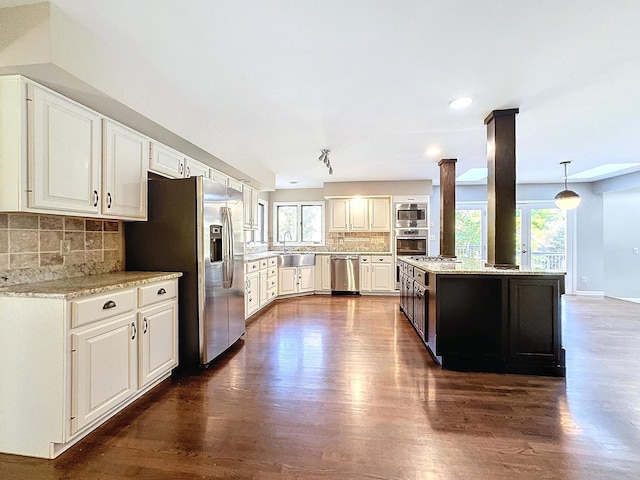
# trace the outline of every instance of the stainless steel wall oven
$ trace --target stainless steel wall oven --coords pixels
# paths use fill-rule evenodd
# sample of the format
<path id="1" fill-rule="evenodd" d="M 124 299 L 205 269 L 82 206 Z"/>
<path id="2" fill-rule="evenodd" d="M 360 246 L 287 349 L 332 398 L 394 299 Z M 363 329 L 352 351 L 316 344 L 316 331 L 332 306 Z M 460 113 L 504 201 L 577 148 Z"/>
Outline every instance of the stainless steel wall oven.
<path id="1" fill-rule="evenodd" d="M 395 228 L 428 228 L 428 203 L 396 203 L 394 206 L 394 218 Z"/>

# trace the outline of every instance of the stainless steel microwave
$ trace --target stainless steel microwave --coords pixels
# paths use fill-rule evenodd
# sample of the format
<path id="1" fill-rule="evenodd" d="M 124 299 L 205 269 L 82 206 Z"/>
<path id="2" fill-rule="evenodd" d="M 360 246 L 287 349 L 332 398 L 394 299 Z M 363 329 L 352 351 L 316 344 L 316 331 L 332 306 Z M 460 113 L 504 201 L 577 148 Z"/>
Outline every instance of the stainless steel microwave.
<path id="1" fill-rule="evenodd" d="M 395 205 L 394 211 L 395 219 L 395 228 L 428 228 L 428 203 L 399 203 Z"/>

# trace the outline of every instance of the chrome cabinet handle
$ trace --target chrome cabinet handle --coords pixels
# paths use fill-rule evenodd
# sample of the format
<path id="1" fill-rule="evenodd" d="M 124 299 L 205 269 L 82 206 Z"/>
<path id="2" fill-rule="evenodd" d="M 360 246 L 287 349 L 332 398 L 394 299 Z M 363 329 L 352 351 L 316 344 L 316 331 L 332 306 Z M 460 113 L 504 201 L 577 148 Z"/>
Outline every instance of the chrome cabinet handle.
<path id="1" fill-rule="evenodd" d="M 182 175 L 183 175 L 184 171 L 184 163 L 182 162 L 180 162 L 179 167 L 179 174 Z"/>
<path id="2" fill-rule="evenodd" d="M 99 196 L 97 190 L 94 190 L 94 201 L 93 205 L 95 208 L 98 204 L 99 200 Z"/>
<path id="3" fill-rule="evenodd" d="M 109 309 L 114 308 L 117 306 L 115 302 L 112 300 L 110 300 L 105 303 L 102 308 L 105 310 Z"/>
<path id="4" fill-rule="evenodd" d="M 110 193 L 108 191 L 107 196 L 107 208 L 111 208 L 112 202 L 112 197 Z"/>
<path id="5" fill-rule="evenodd" d="M 186 177 L 190 177 L 190 166 L 187 166 L 186 171 Z"/>
<path id="6" fill-rule="evenodd" d="M 165 289 L 164 288 L 160 288 L 157 292 L 157 295 L 163 295 L 167 293 Z"/>
<path id="7" fill-rule="evenodd" d="M 133 333 L 131 338 L 133 341 L 136 337 L 137 333 L 137 328 L 134 321 L 133 323 L 132 321 L 131 325 L 133 329 Z"/>

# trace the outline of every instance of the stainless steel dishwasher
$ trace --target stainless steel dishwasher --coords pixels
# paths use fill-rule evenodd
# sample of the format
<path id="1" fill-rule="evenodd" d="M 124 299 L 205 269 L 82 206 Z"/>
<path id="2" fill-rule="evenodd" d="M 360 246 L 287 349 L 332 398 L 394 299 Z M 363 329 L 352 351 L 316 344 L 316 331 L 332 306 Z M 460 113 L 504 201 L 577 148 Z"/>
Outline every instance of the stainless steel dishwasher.
<path id="1" fill-rule="evenodd" d="M 350 294 L 359 295 L 359 255 L 331 255 L 330 259 L 331 265 L 331 290 L 332 294 Z"/>

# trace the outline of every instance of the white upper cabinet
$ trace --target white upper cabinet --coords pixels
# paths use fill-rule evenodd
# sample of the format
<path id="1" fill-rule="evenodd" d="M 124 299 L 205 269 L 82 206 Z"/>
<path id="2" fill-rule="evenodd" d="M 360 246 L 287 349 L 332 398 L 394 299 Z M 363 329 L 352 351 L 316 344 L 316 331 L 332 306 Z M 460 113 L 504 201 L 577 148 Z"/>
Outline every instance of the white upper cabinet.
<path id="1" fill-rule="evenodd" d="M 177 151 L 156 141 L 151 141 L 149 165 L 149 170 L 162 175 L 172 178 L 183 178 L 185 174 L 185 162 L 184 155 Z"/>
<path id="2" fill-rule="evenodd" d="M 350 220 L 349 231 L 365 231 L 369 230 L 368 206 L 368 202 L 366 198 L 357 197 L 349 200 L 349 216 Z"/>
<path id="3" fill-rule="evenodd" d="M 368 202 L 369 218 L 369 227 L 370 231 L 374 231 L 389 232 L 391 228 L 391 210 L 390 199 L 388 198 L 369 198 Z"/>
<path id="4" fill-rule="evenodd" d="M 86 108 L 59 95 L 29 84 L 28 91 L 28 114 L 32 120 L 28 124 L 28 169 L 29 173 L 28 207 L 35 209 L 96 214 L 100 213 L 101 179 L 101 116 Z"/>
<path id="5" fill-rule="evenodd" d="M 138 133 L 113 121 L 105 119 L 103 143 L 104 149 L 103 177 L 104 183 L 102 202 L 102 211 L 105 215 L 123 219 L 132 219 L 145 220 L 147 216 L 147 157 L 149 149 L 149 139 Z"/>
<path id="6" fill-rule="evenodd" d="M 229 181 L 229 177 L 226 175 L 214 169 L 210 169 L 210 179 L 219 184 L 226 185 L 227 185 Z"/>
<path id="7" fill-rule="evenodd" d="M 243 189 L 244 215 L 244 228 L 253 230 L 258 228 L 258 191 L 244 184 Z"/>
<path id="8" fill-rule="evenodd" d="M 334 232 L 347 231 L 355 232 L 366 231 L 371 231 L 390 232 L 390 197 L 352 197 L 350 198 L 330 198 L 328 202 L 329 208 L 329 230 Z"/>
<path id="9" fill-rule="evenodd" d="M 185 177 L 201 176 L 205 178 L 210 178 L 209 168 L 208 166 L 186 156 L 185 161 Z"/>

